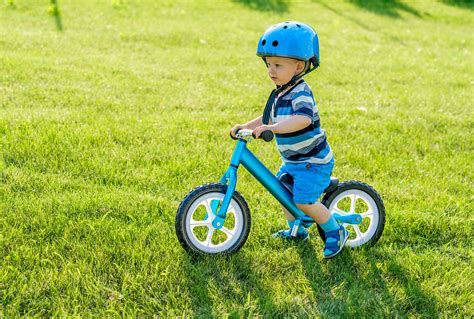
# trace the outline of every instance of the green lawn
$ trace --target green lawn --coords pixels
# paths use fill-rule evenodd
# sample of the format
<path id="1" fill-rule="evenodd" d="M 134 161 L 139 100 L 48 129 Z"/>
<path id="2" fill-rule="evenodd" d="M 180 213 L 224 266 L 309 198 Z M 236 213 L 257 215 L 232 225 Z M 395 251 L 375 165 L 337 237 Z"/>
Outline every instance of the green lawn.
<path id="1" fill-rule="evenodd" d="M 53 15 L 48 14 L 49 1 L 4 0 L 0 2 L 0 318 L 24 316 L 256 317 L 472 317 L 474 313 L 473 239 L 474 121 L 474 5 L 471 0 L 419 1 L 310 0 L 158 1 L 59 1 L 63 31 L 57 31 Z M 313 228 L 311 242 L 299 244 L 273 240 L 269 234 L 286 226 L 277 202 L 242 168 L 237 189 L 246 197 L 252 213 L 252 230 L 241 252 L 230 257 L 192 258 L 179 245 L 173 225 L 177 207 L 189 190 L 203 183 L 218 181 L 227 167 L 235 143 L 227 137 L 231 126 L 260 115 L 272 86 L 262 62 L 254 55 L 258 38 L 268 26 L 284 20 L 301 20 L 315 27 L 321 40 L 321 68 L 306 78 L 316 96 L 322 120 L 336 158 L 335 177 L 365 181 L 377 189 L 384 199 L 387 215 L 385 233 L 373 248 L 348 249 L 331 261 L 322 259 L 322 242 Z M 274 144 L 256 140 L 249 147 L 274 172 L 281 163 Z"/>

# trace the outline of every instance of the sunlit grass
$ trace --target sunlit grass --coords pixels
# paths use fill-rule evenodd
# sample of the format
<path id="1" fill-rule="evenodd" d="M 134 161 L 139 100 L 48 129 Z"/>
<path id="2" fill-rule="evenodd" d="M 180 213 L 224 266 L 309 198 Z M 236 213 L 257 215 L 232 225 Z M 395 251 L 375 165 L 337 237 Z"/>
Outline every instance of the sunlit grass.
<path id="1" fill-rule="evenodd" d="M 473 9 L 463 1 L 416 2 L 386 1 L 382 6 L 369 1 L 222 1 L 218 2 L 164 1 L 60 1 L 63 32 L 58 32 L 47 10 L 49 1 L 0 1 L 0 244 L 0 316 L 107 316 L 298 317 L 469 317 L 474 313 L 472 296 L 473 178 Z M 322 244 L 313 228 L 310 243 L 297 244 L 275 241 L 269 234 L 286 226 L 277 202 L 244 170 L 239 171 L 238 191 L 244 195 L 252 212 L 252 231 L 242 251 L 231 257 L 192 259 L 179 245 L 173 227 L 177 207 L 189 190 L 203 183 L 218 181 L 227 166 L 235 143 L 227 137 L 231 126 L 260 115 L 271 88 L 263 63 L 255 55 L 256 40 L 269 25 L 286 20 L 303 20 L 318 29 L 321 45 L 322 68 L 308 76 L 336 159 L 335 175 L 342 179 L 359 179 L 373 186 L 383 197 L 387 212 L 386 230 L 377 246 L 347 251 L 330 262 L 322 259 Z M 281 163 L 273 143 L 256 142 L 248 146 L 274 172 Z"/>

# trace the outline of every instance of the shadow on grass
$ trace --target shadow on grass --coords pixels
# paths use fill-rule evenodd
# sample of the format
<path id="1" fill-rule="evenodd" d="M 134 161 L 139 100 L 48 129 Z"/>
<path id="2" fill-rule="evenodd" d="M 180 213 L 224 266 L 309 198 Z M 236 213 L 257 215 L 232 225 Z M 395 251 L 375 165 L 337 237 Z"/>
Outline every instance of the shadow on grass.
<path id="1" fill-rule="evenodd" d="M 377 14 L 382 15 L 388 16 L 394 18 L 400 18 L 400 15 L 399 11 L 404 11 L 421 18 L 421 15 L 418 11 L 406 4 L 398 0 L 382 0 L 384 1 L 376 0 L 349 0 L 347 1 L 359 7 Z"/>
<path id="2" fill-rule="evenodd" d="M 445 4 L 454 6 L 473 10 L 474 8 L 474 0 L 441 0 L 441 2 Z"/>
<path id="3" fill-rule="evenodd" d="M 317 0 L 313 0 L 314 2 L 331 11 L 335 14 L 346 20 L 350 21 L 359 27 L 367 31 L 382 33 L 393 41 L 399 43 L 403 42 L 402 41 L 401 39 L 385 32 L 375 25 L 371 25 L 367 24 L 356 18 L 350 15 L 337 10 L 329 5 L 322 1 Z M 426 12 L 425 15 L 429 15 Z"/>
<path id="4" fill-rule="evenodd" d="M 287 0 L 231 0 L 234 2 L 242 4 L 252 9 L 260 11 L 270 11 L 278 13 L 284 13 L 288 11 L 289 5 L 289 1 Z"/>
<path id="5" fill-rule="evenodd" d="M 431 318 L 437 316 L 435 299 L 424 291 L 416 280 L 410 277 L 404 267 L 391 256 L 377 252 L 376 248 L 373 248 L 374 252 L 364 248 L 353 250 L 347 249 L 334 259 L 319 262 L 311 246 L 301 246 L 298 250 L 304 267 L 307 280 L 311 282 L 312 288 L 317 300 L 318 311 L 322 317 L 335 317 L 345 314 L 350 317 L 365 317 L 369 313 L 374 317 L 390 317 L 409 314 L 416 317 L 424 317 Z M 357 265 L 352 258 L 352 254 L 363 254 L 369 264 Z M 324 271 L 322 266 L 323 262 L 329 263 Z M 397 296 L 392 292 L 397 289 Z M 394 281 L 397 285 L 394 289 Z"/>
<path id="6" fill-rule="evenodd" d="M 316 0 L 312 0 L 317 3 L 323 7 L 331 11 L 337 15 L 341 16 L 341 17 L 349 20 L 357 25 L 362 28 L 369 31 L 375 31 L 375 28 L 371 27 L 357 19 L 349 15 L 347 15 L 337 10 L 332 7 L 321 1 Z"/>
<path id="7" fill-rule="evenodd" d="M 272 293 L 264 288 L 251 264 L 251 261 L 241 252 L 232 256 L 207 257 L 187 255 L 182 260 L 182 267 L 187 275 L 187 282 L 186 287 L 189 287 L 190 294 L 189 299 L 193 312 L 192 317 L 220 317 L 215 309 L 222 309 L 227 312 L 229 317 L 247 318 L 257 316 L 263 311 L 268 314 L 268 309 L 274 309 L 277 316 L 277 308 L 272 299 Z M 228 308 L 228 304 L 235 305 L 239 305 L 239 309 L 232 309 Z"/>
<path id="8" fill-rule="evenodd" d="M 302 316 L 318 314 L 322 317 L 365 317 L 369 314 L 376 318 L 406 316 L 430 318 L 437 316 L 436 299 L 423 289 L 418 281 L 403 264 L 397 261 L 396 255 L 387 254 L 385 250 L 375 247 L 369 248 L 347 249 L 338 256 L 330 260 L 321 259 L 319 247 L 311 243 L 287 243 L 291 246 L 294 245 L 301 261 L 304 275 L 312 291 L 311 295 L 295 301 L 302 310 Z M 256 270 L 251 258 L 241 252 L 231 256 L 207 257 L 197 257 L 185 254 L 181 260 L 181 267 L 186 275 L 184 286 L 188 293 L 188 304 L 192 310 L 192 317 L 217 317 L 225 313 L 230 317 L 278 317 L 291 310 L 274 303 L 274 298 L 278 298 L 278 292 L 267 288 L 260 278 L 261 274 Z M 356 254 L 360 254 L 355 262 L 353 258 Z"/>

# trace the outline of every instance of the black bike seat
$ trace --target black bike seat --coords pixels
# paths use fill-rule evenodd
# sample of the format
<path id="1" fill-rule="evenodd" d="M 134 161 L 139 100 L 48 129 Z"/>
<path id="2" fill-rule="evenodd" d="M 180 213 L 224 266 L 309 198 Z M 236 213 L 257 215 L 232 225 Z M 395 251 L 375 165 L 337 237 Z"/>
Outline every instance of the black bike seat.
<path id="1" fill-rule="evenodd" d="M 294 179 L 293 181 L 293 176 L 291 176 L 291 175 L 287 173 L 283 173 L 279 178 L 280 182 L 285 183 L 289 183 L 287 184 L 293 185 Z"/>
<path id="2" fill-rule="evenodd" d="M 337 187 L 339 183 L 339 179 L 335 177 L 331 177 L 331 178 L 329 186 L 325 189 L 323 193 L 329 193 L 335 190 Z"/>

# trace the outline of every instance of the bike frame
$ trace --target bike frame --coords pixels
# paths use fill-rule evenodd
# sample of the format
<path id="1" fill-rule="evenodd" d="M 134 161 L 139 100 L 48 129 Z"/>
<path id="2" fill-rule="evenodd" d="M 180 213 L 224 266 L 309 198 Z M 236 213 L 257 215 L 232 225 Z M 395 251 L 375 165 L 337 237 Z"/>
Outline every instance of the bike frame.
<path id="1" fill-rule="evenodd" d="M 222 178 L 220 179 L 220 183 L 228 186 L 226 193 L 221 206 L 213 222 L 213 227 L 219 229 L 223 226 L 227 210 L 236 187 L 237 181 L 237 171 L 241 163 L 269 192 L 296 218 L 298 226 L 301 222 L 310 223 L 315 222 L 312 218 L 304 214 L 294 203 L 292 195 L 273 174 L 270 170 L 268 170 L 246 146 L 247 141 L 243 139 L 239 139 L 236 147 L 233 153 L 229 167 Z M 215 202 L 210 208 L 215 212 L 219 203 Z"/>

